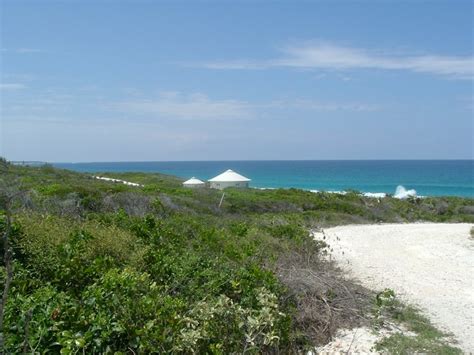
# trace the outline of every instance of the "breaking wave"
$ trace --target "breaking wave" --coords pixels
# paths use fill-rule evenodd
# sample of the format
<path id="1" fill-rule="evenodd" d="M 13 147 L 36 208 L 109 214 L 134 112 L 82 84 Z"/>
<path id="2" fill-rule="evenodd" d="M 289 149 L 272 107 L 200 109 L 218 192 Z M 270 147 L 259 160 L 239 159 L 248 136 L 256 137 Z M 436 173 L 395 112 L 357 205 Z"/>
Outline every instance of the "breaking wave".
<path id="1" fill-rule="evenodd" d="M 402 199 L 406 199 L 410 197 L 416 197 L 421 198 L 424 196 L 418 196 L 416 190 L 412 189 L 407 190 L 404 186 L 398 185 L 394 194 L 392 198 Z M 392 195 L 382 192 L 360 192 L 360 195 L 371 198 L 384 198 Z M 321 193 L 338 194 L 343 195 L 347 194 L 347 191 L 335 190 L 319 190 L 311 189 L 310 192 L 315 193 Z M 255 189 L 264 190 L 273 190 L 278 188 L 270 188 L 258 187 Z"/>
<path id="2" fill-rule="evenodd" d="M 402 185 L 398 185 L 395 192 L 394 197 L 395 198 L 401 199 L 405 199 L 411 197 L 416 197 L 417 195 L 417 194 L 416 190 L 412 189 L 408 190 L 403 186 Z"/>

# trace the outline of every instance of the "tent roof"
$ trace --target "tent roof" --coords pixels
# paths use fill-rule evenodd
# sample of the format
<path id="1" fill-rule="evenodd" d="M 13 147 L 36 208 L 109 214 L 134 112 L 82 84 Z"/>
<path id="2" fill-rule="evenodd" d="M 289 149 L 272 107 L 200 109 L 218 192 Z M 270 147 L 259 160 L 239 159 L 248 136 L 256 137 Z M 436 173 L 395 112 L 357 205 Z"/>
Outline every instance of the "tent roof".
<path id="1" fill-rule="evenodd" d="M 207 181 L 214 182 L 247 182 L 251 181 L 251 180 L 237 173 L 230 169 L 223 173 Z"/>
<path id="2" fill-rule="evenodd" d="M 205 184 L 204 182 L 194 177 L 192 177 L 192 178 L 182 183 L 185 185 L 198 185 Z"/>

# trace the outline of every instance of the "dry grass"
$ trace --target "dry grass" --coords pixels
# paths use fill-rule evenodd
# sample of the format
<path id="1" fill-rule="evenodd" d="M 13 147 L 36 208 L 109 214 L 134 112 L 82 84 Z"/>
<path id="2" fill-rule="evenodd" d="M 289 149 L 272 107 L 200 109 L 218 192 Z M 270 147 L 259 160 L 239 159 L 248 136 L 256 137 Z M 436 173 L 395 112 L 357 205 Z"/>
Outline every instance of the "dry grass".
<path id="1" fill-rule="evenodd" d="M 281 282 L 285 285 L 296 302 L 297 313 L 295 320 L 298 328 L 303 330 L 306 336 L 314 341 L 316 345 L 328 343 L 335 334 L 337 330 L 342 328 L 347 329 L 370 325 L 370 319 L 366 317 L 370 312 L 374 296 L 373 292 L 343 278 L 340 270 L 332 262 L 322 261 L 317 251 L 305 248 L 297 252 L 290 252 L 278 260 L 276 267 L 276 272 Z"/>

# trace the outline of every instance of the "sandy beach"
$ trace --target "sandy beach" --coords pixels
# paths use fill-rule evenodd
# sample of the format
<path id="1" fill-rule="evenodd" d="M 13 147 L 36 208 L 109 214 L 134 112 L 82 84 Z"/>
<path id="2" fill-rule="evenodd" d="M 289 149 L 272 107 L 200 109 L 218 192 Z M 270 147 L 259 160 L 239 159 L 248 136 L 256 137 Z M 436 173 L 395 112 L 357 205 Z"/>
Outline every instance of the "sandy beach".
<path id="1" fill-rule="evenodd" d="M 391 287 L 403 301 L 419 306 L 430 319 L 441 329 L 452 333 L 465 353 L 474 353 L 474 324 L 473 320 L 474 310 L 474 240 L 470 235 L 471 224 L 416 223 L 409 224 L 353 225 L 330 228 L 321 233 L 315 233 L 315 238 L 324 239 L 331 247 L 330 257 L 335 259 L 342 268 L 348 272 L 348 276 L 358 279 L 364 285 L 376 291 Z"/>

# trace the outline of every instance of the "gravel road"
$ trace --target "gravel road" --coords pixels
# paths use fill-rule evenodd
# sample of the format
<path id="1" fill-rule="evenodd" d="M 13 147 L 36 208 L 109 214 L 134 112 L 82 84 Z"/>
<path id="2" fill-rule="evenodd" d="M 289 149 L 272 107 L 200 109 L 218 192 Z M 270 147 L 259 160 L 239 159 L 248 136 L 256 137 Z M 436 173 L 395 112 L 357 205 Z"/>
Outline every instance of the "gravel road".
<path id="1" fill-rule="evenodd" d="M 374 290 L 381 290 L 385 288 L 391 288 L 405 301 L 419 306 L 432 321 L 443 330 L 453 333 L 465 353 L 474 353 L 474 240 L 470 235 L 471 224 L 454 224 L 418 223 L 413 224 L 352 225 L 330 228 L 321 233 L 315 233 L 315 238 L 324 239 L 332 249 L 331 255 L 350 276 L 359 280 L 364 285 Z"/>

